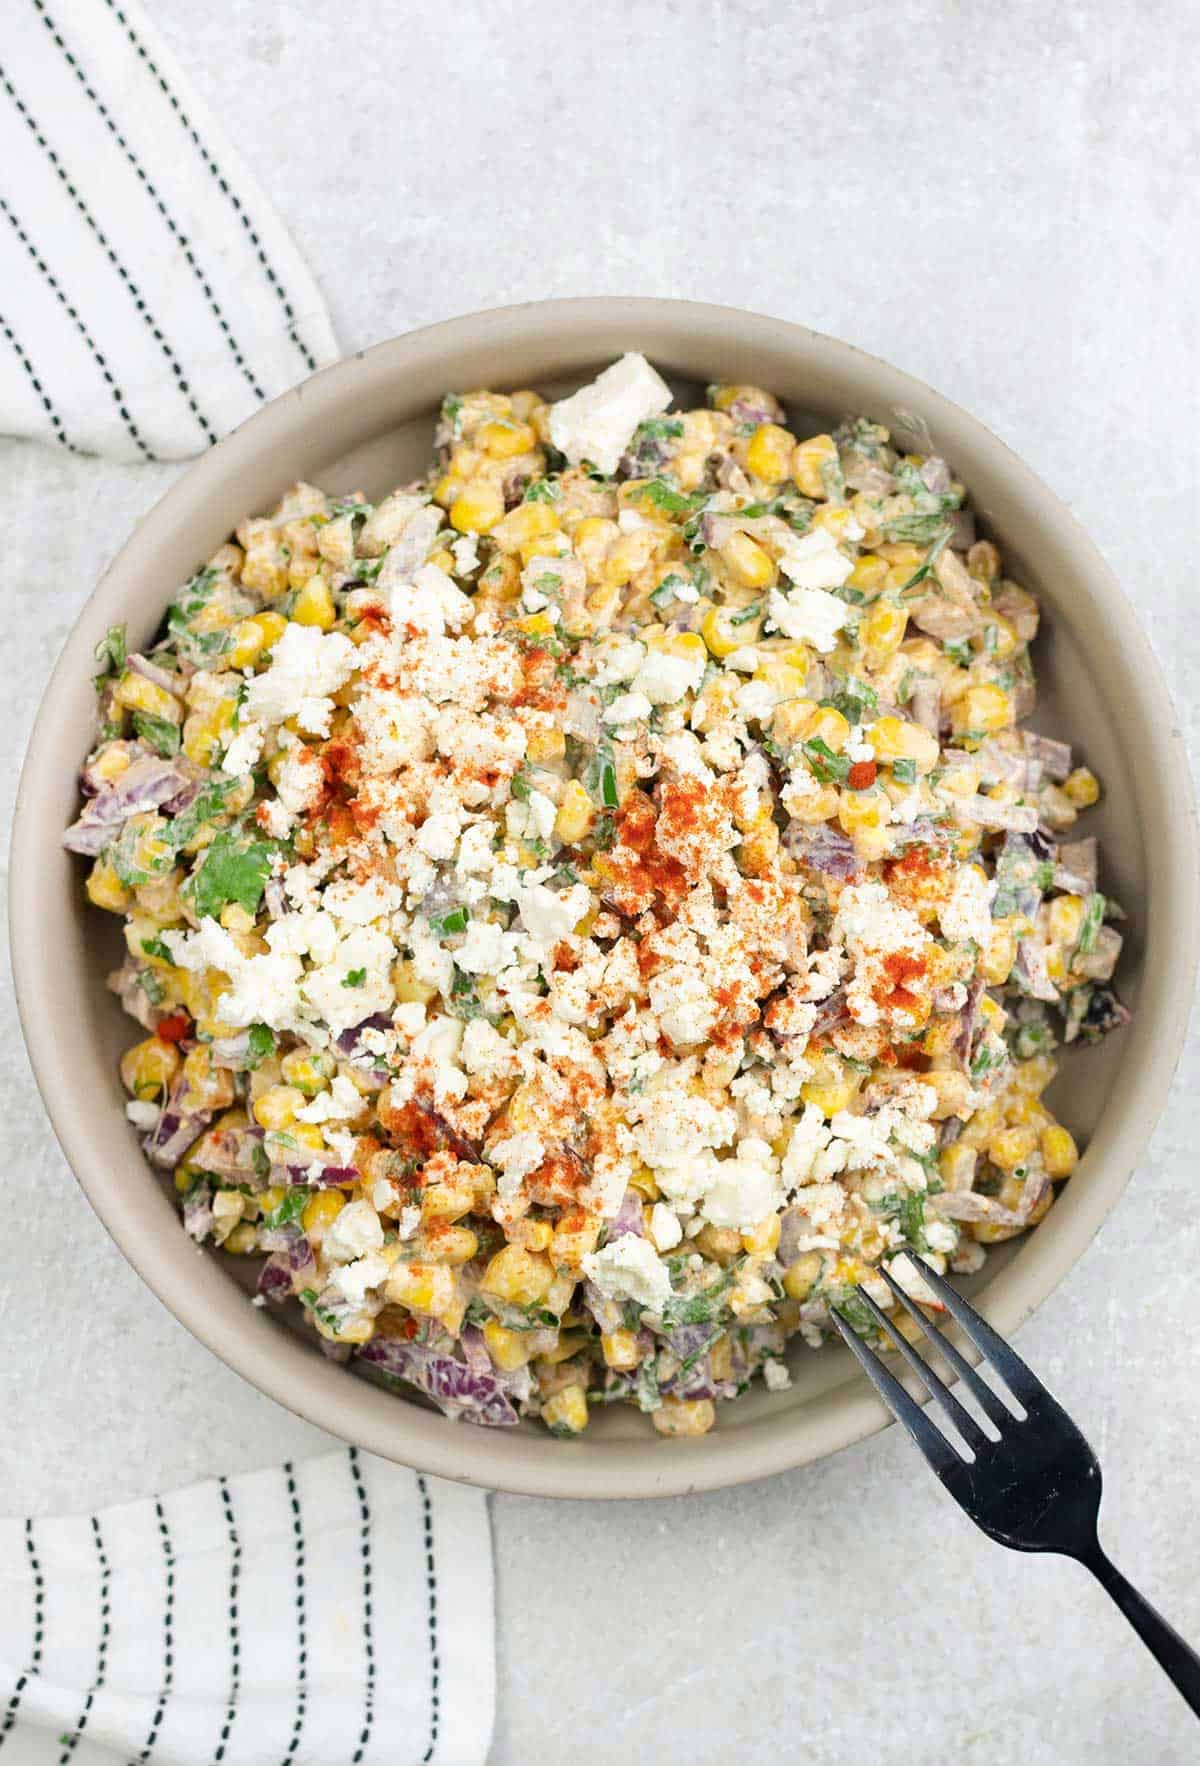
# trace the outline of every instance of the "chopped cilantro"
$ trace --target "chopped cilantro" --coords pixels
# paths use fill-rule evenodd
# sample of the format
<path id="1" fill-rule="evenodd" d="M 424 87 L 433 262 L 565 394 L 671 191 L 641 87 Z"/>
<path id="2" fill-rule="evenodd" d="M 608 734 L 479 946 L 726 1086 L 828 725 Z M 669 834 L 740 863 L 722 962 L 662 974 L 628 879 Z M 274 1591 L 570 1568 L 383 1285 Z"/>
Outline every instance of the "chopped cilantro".
<path id="1" fill-rule="evenodd" d="M 136 734 L 146 742 L 163 758 L 170 758 L 178 753 L 181 741 L 181 734 L 179 726 L 167 719 L 140 710 L 133 713 L 133 725 Z"/>
<path id="2" fill-rule="evenodd" d="M 916 762 L 910 758 L 900 757 L 892 762 L 892 770 L 894 778 L 899 782 L 912 784 L 916 782 Z"/>
<path id="3" fill-rule="evenodd" d="M 802 751 L 809 762 L 815 776 L 820 783 L 844 782 L 848 775 L 851 763 L 845 755 L 834 753 L 821 737 L 802 743 Z"/>
<path id="4" fill-rule="evenodd" d="M 662 478 L 649 479 L 630 494 L 639 500 L 647 502 L 665 515 L 692 514 L 704 506 L 708 499 L 707 493 L 702 491 L 689 494 L 680 492 Z"/>
<path id="5" fill-rule="evenodd" d="M 306 1288 L 298 1294 L 299 1301 L 312 1313 L 314 1318 L 335 1336 L 339 1333 L 341 1322 L 332 1310 L 319 1304 L 316 1289 Z"/>
<path id="6" fill-rule="evenodd" d="M 552 503 L 560 500 L 561 492 L 559 486 L 549 478 L 542 478 L 528 483 L 524 492 L 523 501 L 527 503 Z"/>
<path id="7" fill-rule="evenodd" d="M 431 931 L 439 938 L 466 931 L 469 915 L 466 907 L 458 906 L 438 915 L 431 917 L 429 923 Z"/>
<path id="8" fill-rule="evenodd" d="M 510 788 L 511 796 L 518 801 L 527 801 L 533 788 L 528 771 L 525 767 L 521 767 L 512 777 Z"/>
<path id="9" fill-rule="evenodd" d="M 367 971 L 365 966 L 348 971 L 342 981 L 342 987 L 348 989 L 354 989 L 362 987 L 366 981 Z"/>
<path id="10" fill-rule="evenodd" d="M 969 640 L 965 638 L 959 639 L 948 639 L 944 641 L 943 648 L 946 655 L 960 667 L 969 667 L 972 660 L 972 653 Z"/>
<path id="11" fill-rule="evenodd" d="M 850 724 L 861 724 L 864 720 L 864 714 L 878 711 L 878 696 L 876 691 L 866 683 L 851 677 L 845 680 L 840 689 L 833 697 L 821 701 L 821 705 L 834 707 Z"/>
<path id="12" fill-rule="evenodd" d="M 729 623 L 733 626 L 740 626 L 760 616 L 763 611 L 763 605 L 761 601 L 756 601 L 734 614 L 730 614 Z"/>
<path id="13" fill-rule="evenodd" d="M 659 440 L 682 438 L 684 431 L 682 419 L 666 417 L 656 417 L 643 420 L 637 427 L 636 438 Z"/>
<path id="14" fill-rule="evenodd" d="M 157 958 L 170 964 L 174 964 L 174 957 L 159 935 L 140 940 L 143 953 L 149 956 Z"/>
<path id="15" fill-rule="evenodd" d="M 1089 955 L 1095 948 L 1107 906 L 1105 895 L 1094 892 L 1087 897 L 1075 951 L 1076 955 Z"/>
<path id="16" fill-rule="evenodd" d="M 679 590 L 687 585 L 687 580 L 680 572 L 671 571 L 651 593 L 649 599 L 657 607 L 664 607 L 677 597 Z"/>
<path id="17" fill-rule="evenodd" d="M 127 654 L 126 629 L 124 625 L 109 626 L 104 638 L 95 648 L 94 655 L 99 668 L 98 674 L 94 677 L 97 689 L 102 688 L 113 676 L 118 675 L 124 670 Z"/>
<path id="18" fill-rule="evenodd" d="M 302 1186 L 287 1188 L 277 1207 L 266 1212 L 262 1217 L 261 1226 L 268 1229 L 275 1229 L 300 1221 L 308 1202 L 314 1193 L 312 1189 Z M 314 1301 L 316 1296 L 313 1290 Z"/>
<path id="19" fill-rule="evenodd" d="M 263 1060 L 275 1055 L 277 1044 L 274 1032 L 264 1023 L 254 1023 L 249 1027 L 247 1056 L 249 1069 L 255 1069 Z"/>
<path id="20" fill-rule="evenodd" d="M 201 917 L 217 917 L 227 904 L 236 903 L 252 915 L 257 912 L 278 847 L 277 843 L 245 836 L 231 829 L 219 832 L 205 849 L 188 885 L 196 912 Z"/>

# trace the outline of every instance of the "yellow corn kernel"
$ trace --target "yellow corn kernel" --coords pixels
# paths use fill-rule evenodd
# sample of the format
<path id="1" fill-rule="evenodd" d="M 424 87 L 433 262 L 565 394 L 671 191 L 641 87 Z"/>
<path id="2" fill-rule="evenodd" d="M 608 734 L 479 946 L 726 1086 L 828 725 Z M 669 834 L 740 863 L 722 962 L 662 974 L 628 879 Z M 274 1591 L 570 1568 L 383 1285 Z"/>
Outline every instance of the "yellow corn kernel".
<path id="1" fill-rule="evenodd" d="M 1075 807 L 1082 810 L 1091 807 L 1099 800 L 1100 788 L 1098 778 L 1086 767 L 1081 766 L 1074 769 L 1063 782 L 1062 790 Z"/>
<path id="2" fill-rule="evenodd" d="M 1008 1021 L 1008 1015 L 1004 1008 L 990 995 L 984 994 L 980 999 L 977 1011 L 977 1022 L 983 1030 L 990 1029 L 1000 1035 Z"/>
<path id="3" fill-rule="evenodd" d="M 1000 553 L 992 542 L 984 540 L 974 542 L 967 553 L 967 568 L 970 574 L 978 580 L 990 584 L 999 576 L 1001 565 Z"/>
<path id="4" fill-rule="evenodd" d="M 822 1263 L 820 1254 L 814 1250 L 803 1254 L 787 1268 L 783 1276 L 783 1287 L 789 1299 L 801 1303 L 808 1298 L 821 1273 Z"/>
<path id="5" fill-rule="evenodd" d="M 898 650 L 905 636 L 908 618 L 907 611 L 890 600 L 878 599 L 857 628 L 864 659 L 870 669 L 882 669 Z"/>
<path id="6" fill-rule="evenodd" d="M 183 713 L 180 701 L 163 687 L 130 670 L 122 676 L 113 690 L 113 698 L 115 702 L 131 710 L 158 717 L 175 724 L 182 720 Z"/>
<path id="7" fill-rule="evenodd" d="M 818 709 L 811 720 L 807 733 L 807 741 L 822 740 L 833 753 L 840 753 L 844 748 L 849 737 L 850 727 L 845 717 L 836 708 L 827 706 Z"/>
<path id="8" fill-rule="evenodd" d="M 873 553 L 865 553 L 856 559 L 853 569 L 848 579 L 849 586 L 869 594 L 879 593 L 887 581 L 890 568 L 886 560 Z M 867 622 L 865 620 L 859 628 L 860 638 Z M 901 612 L 896 607 L 893 612 Z"/>
<path id="9" fill-rule="evenodd" d="M 567 845 L 575 845 L 591 831 L 596 819 L 596 810 L 587 792 L 578 780 L 570 780 L 566 785 L 555 819 L 554 832 L 557 839 Z"/>
<path id="10" fill-rule="evenodd" d="M 477 1234 L 468 1227 L 439 1223 L 435 1231 L 426 1237 L 427 1253 L 432 1260 L 451 1267 L 459 1267 L 477 1255 L 479 1246 Z"/>
<path id="11" fill-rule="evenodd" d="M 855 835 L 863 831 L 874 831 L 885 827 L 889 805 L 886 795 L 878 791 L 847 791 L 840 792 L 838 808 L 838 821 L 844 832 Z"/>
<path id="12" fill-rule="evenodd" d="M 720 549 L 720 555 L 734 581 L 744 588 L 755 589 L 767 586 L 775 576 L 775 565 L 769 554 L 748 535 L 736 530 Z"/>
<path id="13" fill-rule="evenodd" d="M 323 1152 L 326 1148 L 324 1136 L 320 1127 L 316 1124 L 300 1122 L 293 1122 L 286 1128 L 286 1133 L 300 1145 L 316 1152 Z"/>
<path id="14" fill-rule="evenodd" d="M 305 1206 L 302 1217 L 302 1225 L 305 1233 L 314 1243 L 319 1245 L 325 1233 L 340 1213 L 346 1202 L 345 1192 L 330 1188 L 317 1190 Z"/>
<path id="15" fill-rule="evenodd" d="M 519 552 L 523 546 L 555 534 L 559 526 L 558 517 L 552 505 L 539 501 L 520 504 L 496 523 L 493 529 L 493 538 L 503 553 L 510 555 Z"/>
<path id="16" fill-rule="evenodd" d="M 252 1107 L 254 1117 L 257 1123 L 264 1128 L 276 1132 L 290 1129 L 296 1120 L 296 1112 L 306 1104 L 304 1093 L 297 1088 L 285 1084 L 272 1087 L 256 1099 Z"/>
<path id="17" fill-rule="evenodd" d="M 281 1064 L 281 1075 L 286 1088 L 294 1088 L 309 1099 L 329 1087 L 331 1075 L 331 1065 L 327 1057 L 300 1047 L 283 1056 Z M 275 1124 L 263 1124 L 271 1128 Z"/>
<path id="18" fill-rule="evenodd" d="M 530 1252 L 517 1245 L 506 1245 L 492 1257 L 482 1278 L 481 1289 L 518 1305 L 532 1305 L 544 1299 L 554 1278 L 554 1269 L 544 1254 Z"/>
<path id="19" fill-rule="evenodd" d="M 530 1360 L 529 1333 L 511 1330 L 492 1318 L 482 1326 L 482 1333 L 488 1350 L 494 1364 L 503 1372 L 515 1372 Z"/>
<path id="20" fill-rule="evenodd" d="M 1038 1135 L 1035 1129 L 1027 1126 L 1015 1126 L 1002 1129 L 991 1135 L 986 1144 L 987 1157 L 1002 1170 L 1010 1171 L 1027 1162 L 1038 1146 Z"/>
<path id="21" fill-rule="evenodd" d="M 1013 1065 L 1010 1081 L 1010 1087 L 1028 1095 L 1039 1096 L 1054 1078 L 1058 1070 L 1057 1062 L 1049 1055 L 1036 1055 Z"/>
<path id="22" fill-rule="evenodd" d="M 836 463 L 838 458 L 837 448 L 830 434 L 821 434 L 799 442 L 793 452 L 790 473 L 801 495 L 820 500 L 828 496 L 822 472 L 823 467 L 827 469 Z"/>
<path id="23" fill-rule="evenodd" d="M 177 1047 L 154 1035 L 136 1044 L 125 1053 L 120 1063 L 120 1077 L 125 1088 L 136 1098 L 146 1099 L 167 1091 L 179 1070 L 181 1061 Z"/>
<path id="24" fill-rule="evenodd" d="M 766 874 L 778 854 L 780 843 L 780 833 L 776 824 L 768 815 L 743 839 L 738 854 L 741 867 L 746 874 L 757 876 Z"/>
<path id="25" fill-rule="evenodd" d="M 829 533 L 839 543 L 845 538 L 855 519 L 852 511 L 846 506 L 827 505 L 813 512 L 812 526 Z"/>
<path id="26" fill-rule="evenodd" d="M 452 526 L 460 533 L 488 533 L 504 516 L 504 500 L 498 487 L 486 480 L 477 478 L 466 483 L 450 505 L 449 515 Z"/>
<path id="27" fill-rule="evenodd" d="M 292 607 L 292 620 L 296 623 L 307 626 L 314 626 L 323 631 L 330 631 L 336 620 L 336 611 L 330 586 L 326 579 L 318 573 L 311 576 L 297 592 Z"/>
<path id="28" fill-rule="evenodd" d="M 754 640 L 741 628 L 731 625 L 728 609 L 712 608 L 702 619 L 700 631 L 709 652 L 719 660 Z"/>
<path id="29" fill-rule="evenodd" d="M 444 475 L 435 486 L 432 499 L 444 508 L 449 508 L 464 489 L 464 480 L 453 472 Z"/>
<path id="30" fill-rule="evenodd" d="M 796 445 L 796 439 L 789 431 L 777 424 L 767 423 L 758 426 L 749 442 L 746 453 L 746 468 L 753 475 L 771 484 L 782 483 L 789 475 L 791 459 Z"/>
<path id="31" fill-rule="evenodd" d="M 712 1428 L 715 1421 L 715 1407 L 710 1399 L 684 1400 L 668 1398 L 664 1400 L 660 1408 L 652 1413 L 653 1424 L 657 1432 L 669 1437 L 688 1436 L 698 1436 L 706 1433 Z"/>
<path id="32" fill-rule="evenodd" d="M 516 423 L 499 420 L 492 420 L 481 424 L 475 435 L 475 442 L 492 459 L 507 459 L 534 449 L 537 444 L 537 437 L 532 427 L 525 423 Z"/>
<path id="33" fill-rule="evenodd" d="M 257 659 L 265 647 L 267 640 L 258 618 L 251 617 L 240 621 L 232 629 L 232 646 L 225 659 L 230 667 L 237 669 L 248 669 Z"/>
<path id="34" fill-rule="evenodd" d="M 816 703 L 810 699 L 802 698 L 787 701 L 777 706 L 772 716 L 772 732 L 774 740 L 785 750 L 801 740 L 807 735 L 811 721 L 818 709 Z"/>
<path id="35" fill-rule="evenodd" d="M 742 1244 L 745 1250 L 752 1255 L 763 1256 L 772 1256 L 778 1245 L 781 1228 L 780 1218 L 776 1213 L 765 1217 L 753 1228 L 742 1233 Z"/>
<path id="36" fill-rule="evenodd" d="M 565 1386 L 544 1402 L 541 1411 L 542 1420 L 552 1432 L 562 1435 L 580 1434 L 586 1427 L 588 1420 L 588 1408 L 585 1388 L 576 1382 Z"/>
<path id="37" fill-rule="evenodd" d="M 979 974 L 988 986 L 1000 986 L 1006 982 L 1012 969 L 1016 954 L 1016 940 L 1011 930 L 1004 926 L 997 926 L 993 929 L 979 964 Z"/>
<path id="38" fill-rule="evenodd" d="M 977 1111 L 966 1121 L 956 1144 L 961 1144 L 976 1150 L 982 1149 L 987 1143 L 989 1139 L 1001 1127 L 1002 1115 L 1001 1106 L 995 1102 L 990 1102 Z"/>
<path id="39" fill-rule="evenodd" d="M 539 612 L 520 618 L 514 622 L 516 628 L 531 637 L 544 638 L 552 636 L 555 630 L 555 623 L 546 612 Z"/>
<path id="40" fill-rule="evenodd" d="M 541 1253 L 549 1250 L 555 1235 L 554 1228 L 547 1220 L 525 1218 L 512 1223 L 508 1230 L 511 1243 L 533 1253 Z"/>
<path id="41" fill-rule="evenodd" d="M 1055 1124 L 1043 1128 L 1039 1140 L 1040 1149 L 1047 1174 L 1054 1180 L 1058 1181 L 1070 1175 L 1078 1164 L 1079 1154 L 1075 1139 L 1065 1127 Z"/>
<path id="42" fill-rule="evenodd" d="M 437 997 L 439 991 L 436 984 L 418 979 L 412 960 L 401 958 L 392 965 L 391 979 L 398 1003 L 414 1003 L 429 1004 Z"/>
<path id="43" fill-rule="evenodd" d="M 530 731 L 527 742 L 527 759 L 534 764 L 542 764 L 562 758 L 565 754 L 566 744 L 564 732 L 558 729 L 541 729 Z"/>
<path id="44" fill-rule="evenodd" d="M 977 1159 L 977 1151 L 959 1140 L 942 1149 L 938 1156 L 939 1171 L 945 1186 L 949 1191 L 970 1187 Z"/>
<path id="45" fill-rule="evenodd" d="M 845 1070 L 839 1077 L 827 1081 L 813 1080 L 806 1081 L 801 1088 L 801 1097 L 804 1103 L 816 1105 L 828 1119 L 841 1110 L 848 1108 L 859 1088 L 860 1077 L 849 1070 Z"/>
<path id="46" fill-rule="evenodd" d="M 392 1268 L 386 1282 L 385 1292 L 388 1300 L 414 1311 L 431 1315 L 439 1315 L 452 1305 L 456 1292 L 456 1276 L 449 1266 L 415 1261 L 397 1262 Z"/>
<path id="47" fill-rule="evenodd" d="M 641 1358 L 641 1354 L 636 1333 L 622 1329 L 601 1336 L 603 1354 L 607 1366 L 616 1370 L 626 1370 L 636 1368 Z"/>
<path id="48" fill-rule="evenodd" d="M 814 792 L 792 802 L 790 812 L 793 819 L 804 824 L 812 824 L 828 820 L 838 812 L 841 797 L 835 785 L 826 784 Z"/>
<path id="49" fill-rule="evenodd" d="M 988 618 L 991 631 L 989 653 L 993 662 L 1004 662 L 1010 659 L 1021 646 L 1021 640 L 1014 625 L 1005 617 L 996 613 L 989 613 Z"/>
<path id="50" fill-rule="evenodd" d="M 937 738 L 922 726 L 914 722 L 886 715 L 874 722 L 868 733 L 868 738 L 875 750 L 876 759 L 889 765 L 897 759 L 911 759 L 920 773 L 929 772 L 937 764 L 940 752 Z"/>
<path id="51" fill-rule="evenodd" d="M 1052 940 L 1066 946 L 1073 946 L 1077 942 L 1085 908 L 1084 897 L 1069 893 L 1054 898 L 1047 905 L 1046 918 L 1049 935 Z"/>
<path id="52" fill-rule="evenodd" d="M 96 906 L 114 913 L 122 913 L 128 910 L 133 899 L 130 891 L 120 880 L 109 859 L 102 855 L 96 859 L 86 881 L 85 888 L 88 899 Z"/>
<path id="53" fill-rule="evenodd" d="M 427 1185 L 421 1195 L 421 1215 L 423 1223 L 438 1221 L 452 1222 L 472 1212 L 475 1206 L 475 1195 L 471 1188 L 454 1183 L 440 1182 Z"/>
<path id="54" fill-rule="evenodd" d="M 994 733 L 1011 726 L 1015 720 L 1014 706 L 1011 696 L 1001 688 L 990 682 L 981 685 L 968 687 L 953 707 L 952 717 L 954 730 L 957 735 Z"/>
<path id="55" fill-rule="evenodd" d="M 1050 1113 L 1038 1099 L 1024 1094 L 1014 1094 L 1007 1099 L 1005 1105 L 1006 1125 L 1011 1126 L 1032 1126 L 1040 1130 L 1053 1124 L 1053 1118 Z"/>

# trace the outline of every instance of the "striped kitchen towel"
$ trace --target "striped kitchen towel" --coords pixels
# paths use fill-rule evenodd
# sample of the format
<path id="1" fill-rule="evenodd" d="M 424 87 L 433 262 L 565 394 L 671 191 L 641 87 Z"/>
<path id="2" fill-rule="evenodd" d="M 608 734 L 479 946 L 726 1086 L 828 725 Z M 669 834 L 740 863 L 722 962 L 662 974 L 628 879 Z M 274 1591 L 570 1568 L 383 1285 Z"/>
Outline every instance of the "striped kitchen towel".
<path id="1" fill-rule="evenodd" d="M 128 460 L 188 458 L 227 433 L 259 406 L 338 355 L 326 303 L 272 207 L 136 0 L 6 0 L 0 51 L 0 433 L 37 438 L 70 449 Z"/>
<path id="2" fill-rule="evenodd" d="M 480 1766 L 487 1754 L 494 1706 L 492 1571 L 487 1511 L 483 1493 L 415 1474 L 352 1449 L 307 1462 L 198 1485 L 86 1516 L 0 1521 L 0 1761 L 19 1766 L 266 1766 Z"/>

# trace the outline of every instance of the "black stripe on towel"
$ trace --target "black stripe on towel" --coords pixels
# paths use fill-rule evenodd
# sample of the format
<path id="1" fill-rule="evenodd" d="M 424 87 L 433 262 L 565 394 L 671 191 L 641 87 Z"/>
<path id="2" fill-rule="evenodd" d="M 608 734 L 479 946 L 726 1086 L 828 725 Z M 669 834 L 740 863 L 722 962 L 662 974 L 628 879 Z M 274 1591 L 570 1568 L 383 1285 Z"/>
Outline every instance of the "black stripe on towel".
<path id="1" fill-rule="evenodd" d="M 30 1678 L 39 1672 L 42 1660 L 44 1633 L 45 1583 L 34 1540 L 32 1518 L 25 1519 L 25 1547 L 34 1589 L 33 1632 L 29 1664 L 16 1681 L 0 1730 L 0 1747 L 2 1747 L 15 1722 L 22 1694 Z"/>
<path id="2" fill-rule="evenodd" d="M 203 162 L 232 206 L 253 248 L 260 265 L 283 310 L 287 323 L 287 333 L 311 373 L 316 370 L 319 363 L 298 334 L 296 314 L 281 283 L 267 257 L 261 241 L 237 194 L 228 183 L 175 94 L 115 0 L 104 0 L 107 6 L 124 28 L 128 40 L 152 76 L 197 150 Z"/>
<path id="3" fill-rule="evenodd" d="M 178 386 L 207 441 L 211 444 L 217 440 L 217 434 L 198 406 L 177 357 L 150 312 L 142 295 L 83 198 L 80 194 L 25 104 L 0 66 L 0 82 L 50 163 L 129 295 L 137 312 L 150 331 L 171 368 Z"/>
<path id="4" fill-rule="evenodd" d="M 86 1727 L 96 1694 L 104 1685 L 106 1673 L 107 1655 L 111 1631 L 110 1621 L 111 1615 L 110 1596 L 111 1568 L 103 1543 L 98 1518 L 93 1515 L 90 1520 L 94 1544 L 100 1566 L 99 1599 L 100 1628 L 95 1676 L 85 1698 L 84 1706 L 73 1731 L 65 1739 L 65 1744 L 58 1766 L 66 1766 Z"/>
<path id="5" fill-rule="evenodd" d="M 283 1467 L 291 1510 L 295 1551 L 295 1598 L 298 1637 L 297 1658 L 297 1705 L 291 1738 L 284 1759 L 284 1766 L 293 1759 L 300 1742 L 305 1719 L 308 1693 L 307 1680 L 307 1652 L 305 1574 L 306 1563 L 302 1517 L 292 1462 L 286 1462 Z"/>
<path id="6" fill-rule="evenodd" d="M 158 1699 L 147 1740 L 138 1758 L 138 1766 L 145 1766 L 153 1751 L 174 1683 L 174 1637 L 175 1557 L 161 1499 L 156 1498 L 154 1507 L 165 1565 L 165 1587 L 163 1621 L 163 1669 Z"/>
<path id="7" fill-rule="evenodd" d="M 5 199 L 0 196 L 0 211 L 11 224 L 33 262 L 83 339 L 111 393 L 131 438 L 147 460 L 154 457 L 131 417 L 124 396 L 113 377 L 106 360 L 77 310 L 71 303 Z"/>
<path id="8" fill-rule="evenodd" d="M 69 439 L 56 408 L 46 392 L 27 353 L 7 321 L 0 314 L 0 331 L 8 342 L 26 374 L 40 401 L 57 439 L 68 451 L 78 454 L 80 450 Z"/>
<path id="9" fill-rule="evenodd" d="M 360 1466 L 357 1447 L 351 1446 L 348 1457 L 360 1514 L 360 1545 L 362 1564 L 362 1618 L 365 1667 L 364 1715 L 362 1728 L 351 1766 L 360 1766 L 371 1737 L 374 1716 L 375 1670 L 373 1630 L 371 1533 L 369 1504 Z"/>
<path id="10" fill-rule="evenodd" d="M 437 1747 L 440 1723 L 440 1660 L 439 1656 L 437 1582 L 431 1500 L 424 1475 L 417 1474 L 417 1483 L 422 1505 L 422 1517 L 427 1589 L 427 1621 L 430 1656 L 431 1685 L 430 1700 L 430 1739 L 422 1760 L 422 1766 L 426 1766 L 432 1761 Z"/>
<path id="11" fill-rule="evenodd" d="M 242 1548 L 234 1516 L 230 1491 L 226 1479 L 221 1477 L 218 1482 L 230 1548 L 230 1571 L 227 1616 L 227 1623 L 230 1649 L 230 1690 L 226 1712 L 212 1766 L 219 1766 L 224 1759 L 237 1708 L 240 1685 L 240 1647 L 239 1594 Z"/>
<path id="12" fill-rule="evenodd" d="M 213 291 L 191 250 L 188 239 L 181 233 L 153 182 L 113 120 L 108 110 L 88 80 L 79 62 L 67 46 L 52 20 L 43 0 L 32 0 L 33 6 L 114 140 L 145 190 L 183 254 L 229 347 L 232 356 L 255 396 L 262 402 L 267 397 L 243 356 Z"/>

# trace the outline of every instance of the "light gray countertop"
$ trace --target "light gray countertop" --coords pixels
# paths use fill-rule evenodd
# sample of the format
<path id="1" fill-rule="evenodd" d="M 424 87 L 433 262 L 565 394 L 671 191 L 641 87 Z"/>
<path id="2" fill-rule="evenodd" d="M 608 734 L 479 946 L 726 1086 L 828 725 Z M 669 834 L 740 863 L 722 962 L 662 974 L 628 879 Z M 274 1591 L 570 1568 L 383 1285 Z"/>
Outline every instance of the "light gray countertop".
<path id="1" fill-rule="evenodd" d="M 1197 335 L 1196 97 L 1200 18 L 1186 4 L 815 4 L 791 11 L 766 4 L 462 4 L 431 29 L 427 11 L 354 0 L 320 10 L 281 0 L 156 0 L 158 23 L 276 201 L 323 285 L 347 349 L 456 312 L 547 295 L 623 292 L 703 298 L 795 318 L 859 343 L 929 381 L 987 421 L 1069 501 L 1119 572 L 1162 659 L 1185 727 L 1196 732 Z M 501 1692 L 494 1763 L 639 1760 L 961 1761 L 976 1766 L 1195 1758 L 1193 1721 L 1096 1588 L 1073 1565 L 1005 1553 L 974 1532 L 894 1430 L 823 1464 L 771 1482 L 689 1501 L 601 1506 L 495 1498 Z M 328 1439 L 248 1388 L 175 1325 L 106 1239 L 74 1185 L 43 1118 L 6 991 L 0 1058 L 5 1199 L 0 1218 L 0 1481 L 7 1511 L 78 1509 L 323 1448 Z M 1200 1256 L 1195 1180 L 1200 1066 L 1192 1040 L 1168 1110 L 1130 1190 L 1087 1255 L 1020 1335 L 1020 1345 L 1096 1443 L 1109 1485 L 1104 1532 L 1114 1555 L 1185 1633 L 1200 1639 L 1193 1484 L 1200 1416 L 1193 1273 Z M 117 466 L 0 443 L 8 518 L 4 829 L 24 739 L 51 662 L 100 569 L 178 469 Z"/>

